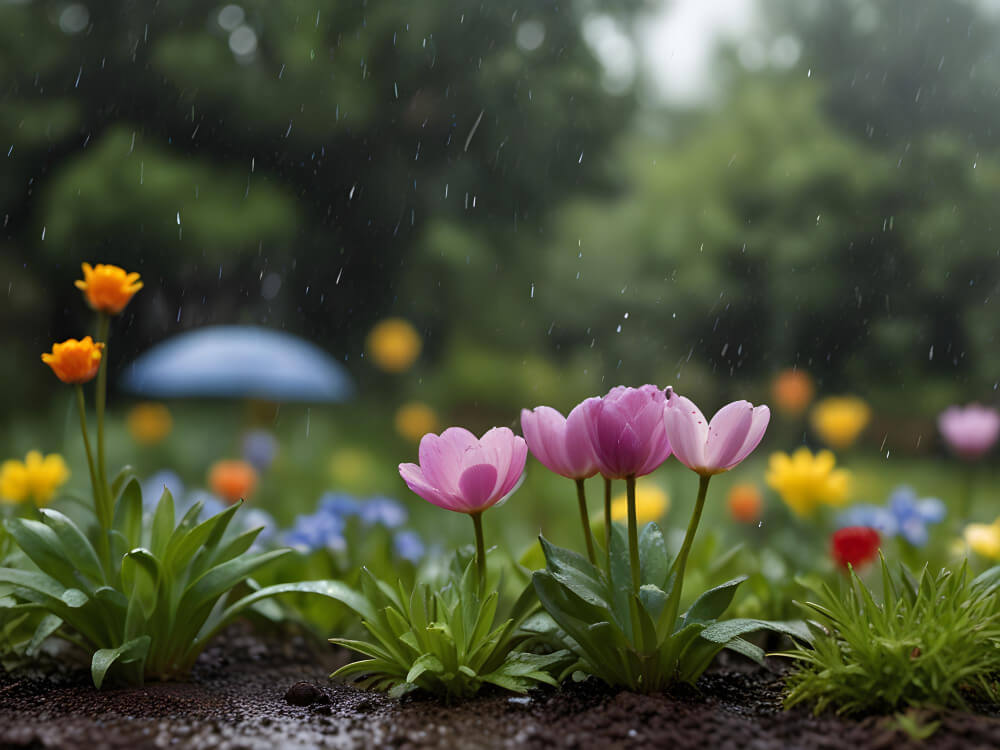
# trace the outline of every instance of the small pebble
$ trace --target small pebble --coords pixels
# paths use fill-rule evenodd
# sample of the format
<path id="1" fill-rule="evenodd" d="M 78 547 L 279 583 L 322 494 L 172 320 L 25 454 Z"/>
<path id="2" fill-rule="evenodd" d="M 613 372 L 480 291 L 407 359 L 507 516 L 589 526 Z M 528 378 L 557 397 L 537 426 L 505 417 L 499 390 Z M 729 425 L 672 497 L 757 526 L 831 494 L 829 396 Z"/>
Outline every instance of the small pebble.
<path id="1" fill-rule="evenodd" d="M 317 703 L 325 702 L 328 703 L 329 699 L 319 687 L 311 683 L 302 681 L 296 683 L 289 688 L 283 699 L 289 704 L 299 706 L 307 706 Z"/>

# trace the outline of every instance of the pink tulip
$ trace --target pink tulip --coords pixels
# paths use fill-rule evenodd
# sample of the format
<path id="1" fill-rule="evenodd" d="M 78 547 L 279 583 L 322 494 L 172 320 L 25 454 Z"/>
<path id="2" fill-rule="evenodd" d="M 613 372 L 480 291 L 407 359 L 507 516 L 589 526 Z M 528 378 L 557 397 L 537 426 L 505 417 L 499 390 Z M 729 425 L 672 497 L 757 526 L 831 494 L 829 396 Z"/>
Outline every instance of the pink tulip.
<path id="1" fill-rule="evenodd" d="M 400 464 L 399 472 L 409 488 L 424 499 L 442 508 L 463 513 L 478 514 L 503 499 L 515 489 L 523 473 L 527 454 L 527 443 L 506 427 L 489 429 L 479 440 L 469 431 L 459 427 L 450 427 L 439 436 L 429 432 L 421 440 L 419 448 L 419 465 L 411 463 Z"/>
<path id="2" fill-rule="evenodd" d="M 721 408 L 709 422 L 694 403 L 668 389 L 669 393 L 664 416 L 666 431 L 676 457 L 688 467 L 703 476 L 709 476 L 729 470 L 741 462 L 757 447 L 763 436 L 769 421 L 770 414 L 768 406 L 754 407 L 749 401 L 735 401 Z"/>
<path id="3" fill-rule="evenodd" d="M 975 404 L 971 404 L 965 407 L 951 406 L 939 416 L 938 423 L 939 429 L 952 450 L 960 456 L 967 459 L 975 459 L 987 453 L 995 443 L 1000 433 L 1000 416 L 995 409 Z"/>
<path id="4" fill-rule="evenodd" d="M 619 479 L 647 475 L 657 468 L 670 456 L 671 448 L 664 428 L 663 413 L 665 393 L 653 385 L 645 385 L 640 388 L 620 386 L 613 388 L 602 399 L 591 399 L 592 404 L 586 408 L 586 422 L 598 469 L 603 476 L 609 479 Z"/>
<path id="5" fill-rule="evenodd" d="M 523 409 L 521 413 L 521 424 L 525 439 L 531 452 L 542 464 L 555 473 L 570 479 L 586 479 L 596 474 L 598 470 L 593 448 L 590 441 L 587 423 L 590 411 L 600 399 L 591 397 L 573 408 L 566 418 L 556 410 L 547 406 L 540 406 L 531 411 Z"/>

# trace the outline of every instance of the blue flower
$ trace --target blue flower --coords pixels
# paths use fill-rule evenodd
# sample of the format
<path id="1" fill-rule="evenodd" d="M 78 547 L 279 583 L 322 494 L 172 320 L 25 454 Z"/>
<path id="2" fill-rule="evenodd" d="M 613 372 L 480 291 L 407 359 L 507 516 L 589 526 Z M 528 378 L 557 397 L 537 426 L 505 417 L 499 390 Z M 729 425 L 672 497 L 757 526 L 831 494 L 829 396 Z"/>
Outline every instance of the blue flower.
<path id="1" fill-rule="evenodd" d="M 318 512 L 314 514 L 298 516 L 293 527 L 284 536 L 284 543 L 303 552 L 307 552 L 325 548 L 334 551 L 344 550 L 346 546 L 346 541 L 343 534 L 345 524 L 341 518 L 328 513 Z"/>
<path id="2" fill-rule="evenodd" d="M 889 497 L 887 507 L 868 505 L 856 505 L 839 516 L 839 526 L 866 526 L 876 529 L 885 537 L 900 536 L 910 544 L 919 547 L 925 545 L 929 538 L 928 525 L 940 522 L 944 519 L 946 512 L 943 502 L 936 498 L 919 498 L 914 490 L 907 486 L 900 486 L 893 490 Z"/>
<path id="3" fill-rule="evenodd" d="M 373 497 L 363 503 L 360 507 L 359 516 L 365 524 L 374 525 L 379 524 L 391 529 L 397 528 L 405 523 L 408 517 L 408 512 L 399 502 L 386 497 Z"/>
<path id="4" fill-rule="evenodd" d="M 927 525 L 941 522 L 946 514 L 945 504 L 938 498 L 919 498 L 914 490 L 907 486 L 899 486 L 891 493 L 888 502 L 889 510 L 896 520 L 898 532 L 906 541 L 915 546 L 922 546 L 927 543 L 929 536 Z"/>
<path id="5" fill-rule="evenodd" d="M 324 513 L 339 517 L 345 517 L 356 515 L 360 512 L 361 505 L 355 498 L 341 493 L 327 492 L 322 495 L 319 502 L 319 510 Z"/>
<path id="6" fill-rule="evenodd" d="M 264 527 L 256 538 L 252 549 L 264 546 L 275 537 L 276 525 L 273 516 L 265 511 L 258 508 L 251 508 L 244 511 L 237 512 L 235 519 L 241 530 L 246 531 L 256 528 Z"/>
<path id="7" fill-rule="evenodd" d="M 394 550 L 396 555 L 401 558 L 416 563 L 425 555 L 425 546 L 417 532 L 410 530 L 405 530 L 396 533 L 393 542 Z"/>
<path id="8" fill-rule="evenodd" d="M 872 528 L 880 532 L 883 537 L 894 537 L 898 532 L 898 525 L 895 517 L 887 508 L 868 504 L 860 504 L 851 507 L 839 516 L 837 525 L 841 528 L 852 526 L 860 526 Z"/>
<path id="9" fill-rule="evenodd" d="M 246 433 L 243 439 L 242 446 L 243 458 L 259 472 L 264 472 L 270 467 L 277 453 L 278 447 L 278 442 L 276 438 L 271 432 L 261 429 L 255 429 Z"/>

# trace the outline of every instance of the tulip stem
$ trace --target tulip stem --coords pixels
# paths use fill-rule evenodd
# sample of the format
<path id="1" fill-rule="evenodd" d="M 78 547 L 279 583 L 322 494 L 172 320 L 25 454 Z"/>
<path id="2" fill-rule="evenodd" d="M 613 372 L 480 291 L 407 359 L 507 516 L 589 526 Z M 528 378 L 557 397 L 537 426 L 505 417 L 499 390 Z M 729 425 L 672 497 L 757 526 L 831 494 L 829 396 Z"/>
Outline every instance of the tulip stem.
<path id="1" fill-rule="evenodd" d="M 479 591 L 481 597 L 485 590 L 486 578 L 486 557 L 484 540 L 482 522 L 482 511 L 478 512 L 470 513 L 474 526 L 476 545 L 476 559 L 479 582 Z"/>
<path id="2" fill-rule="evenodd" d="M 107 532 L 110 525 L 110 520 L 107 516 L 106 507 L 103 494 L 99 485 L 94 463 L 87 425 L 85 400 L 82 385 L 78 384 L 75 387 L 77 407 L 79 413 L 80 423 L 94 498 L 95 504 L 95 510 L 100 528 L 99 541 L 99 553 L 103 564 L 107 565 L 109 552 Z"/>
<path id="3" fill-rule="evenodd" d="M 108 357 L 109 351 L 108 342 L 110 327 L 110 315 L 102 311 L 98 315 L 98 324 L 97 341 L 104 344 L 97 379 L 95 401 L 97 420 L 97 448 L 98 460 L 97 467 L 98 477 L 105 496 L 110 498 L 110 490 L 108 486 L 106 469 L 104 431 L 104 417 L 106 398 Z"/>
<path id="4" fill-rule="evenodd" d="M 584 481 L 584 479 L 576 479 L 577 495 L 581 522 L 583 531 L 589 560 L 592 564 L 596 565 L 596 558 L 587 510 Z"/>
<path id="5" fill-rule="evenodd" d="M 684 575 L 687 561 L 700 520 L 706 499 L 711 475 L 700 475 L 699 488 L 695 506 L 686 533 L 682 546 L 671 567 L 668 581 L 673 580 L 667 604 L 669 621 L 672 629 L 677 616 L 682 592 Z"/>
<path id="6" fill-rule="evenodd" d="M 608 570 L 610 570 L 610 544 L 612 529 L 612 479 L 604 477 L 604 514 L 605 536 L 605 549 L 607 554 L 608 564 Z"/>
<path id="7" fill-rule="evenodd" d="M 639 557 L 636 502 L 636 477 L 633 475 L 626 477 L 626 484 L 628 515 L 628 535 L 632 584 L 634 593 L 638 595 L 640 587 L 640 561 Z"/>

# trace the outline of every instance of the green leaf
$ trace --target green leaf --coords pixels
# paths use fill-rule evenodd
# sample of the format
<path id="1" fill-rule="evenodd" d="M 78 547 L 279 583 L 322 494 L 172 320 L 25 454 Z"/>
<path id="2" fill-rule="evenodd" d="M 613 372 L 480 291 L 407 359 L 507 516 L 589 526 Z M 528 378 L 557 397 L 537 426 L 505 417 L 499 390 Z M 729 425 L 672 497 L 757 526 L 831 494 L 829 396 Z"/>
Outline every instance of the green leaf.
<path id="1" fill-rule="evenodd" d="M 764 665 L 765 661 L 765 653 L 763 649 L 741 638 L 737 637 L 729 641 L 725 644 L 725 648 L 740 654 L 754 661 L 760 665 Z"/>
<path id="2" fill-rule="evenodd" d="M 747 580 L 748 576 L 741 576 L 724 583 L 701 594 L 683 617 L 683 623 L 700 622 L 707 623 L 718 619 L 725 611 L 731 603 L 737 588 L 740 584 Z"/>
<path id="3" fill-rule="evenodd" d="M 130 590 L 130 599 L 137 602 L 144 617 L 149 619 L 156 608 L 162 568 L 160 562 L 152 552 L 144 548 L 137 548 L 126 553 L 122 562 L 122 581 L 126 588 Z"/>
<path id="4" fill-rule="evenodd" d="M 142 636 L 131 640 L 114 649 L 99 649 L 93 654 L 91 668 L 93 681 L 97 689 L 101 688 L 107 672 L 116 661 L 123 660 L 127 661 L 144 660 L 151 644 L 149 636 Z"/>
<path id="5" fill-rule="evenodd" d="M 112 481 L 111 486 L 112 496 L 117 498 L 122 489 L 128 481 L 138 478 L 133 467 L 129 465 L 124 465 Z"/>
<path id="6" fill-rule="evenodd" d="M 9 518 L 3 524 L 20 548 L 36 566 L 66 587 L 76 587 L 80 582 L 75 567 L 64 555 L 59 539 L 53 530 L 41 522 L 19 518 Z"/>
<path id="7" fill-rule="evenodd" d="M 608 603 L 606 599 L 607 587 L 598 569 L 584 557 L 574 551 L 553 545 L 540 535 L 539 539 L 546 559 L 548 572 L 558 581 L 590 604 L 600 607 L 607 607 Z"/>
<path id="8" fill-rule="evenodd" d="M 660 527 L 655 523 L 651 522 L 644 527 L 639 535 L 640 577 L 642 584 L 651 584 L 665 590 L 670 567 L 670 560 L 665 541 Z"/>
<path id="9" fill-rule="evenodd" d="M 221 616 L 221 622 L 227 622 L 237 615 L 245 608 L 264 599 L 289 593 L 311 594 L 318 595 L 343 603 L 363 618 L 370 620 L 376 617 L 375 609 L 362 595 L 341 581 L 333 580 L 318 580 L 293 583 L 279 584 L 262 588 L 240 599 L 228 606 Z"/>
<path id="10" fill-rule="evenodd" d="M 143 515 L 141 486 L 137 478 L 133 476 L 127 479 L 116 501 L 113 517 L 113 528 L 123 536 L 126 542 L 125 549 L 140 546 L 142 542 L 142 523 Z"/>
<path id="11" fill-rule="evenodd" d="M 786 635 L 799 641 L 812 642 L 812 636 L 805 624 L 798 621 L 781 622 L 777 621 L 768 621 L 745 618 L 738 618 L 710 624 L 701 632 L 701 637 L 711 642 L 724 644 L 733 639 L 750 633 L 765 630 Z"/>
<path id="12" fill-rule="evenodd" d="M 34 632 L 30 642 L 25 652 L 27 656 L 32 656 L 36 655 L 44 641 L 57 631 L 63 625 L 63 619 L 53 614 L 48 614 L 41 619 Z"/>
<path id="13" fill-rule="evenodd" d="M 195 611 L 203 605 L 212 601 L 235 586 L 250 575 L 253 571 L 270 562 L 291 552 L 288 548 L 254 555 L 245 555 L 221 564 L 207 571 L 195 581 L 189 584 L 182 597 L 178 608 L 179 612 Z"/>
<path id="14" fill-rule="evenodd" d="M 415 683 L 423 673 L 429 671 L 439 673 L 444 672 L 444 666 L 438 657 L 430 653 L 425 653 L 418 658 L 413 664 L 405 678 L 405 682 L 410 683 Z"/>
<path id="15" fill-rule="evenodd" d="M 79 571 L 98 584 L 105 582 L 104 573 L 96 553 L 91 543 L 75 523 L 62 513 L 51 509 L 40 509 L 40 513 L 59 540 L 62 546 L 62 550 L 68 559 Z"/>
<path id="16" fill-rule="evenodd" d="M 158 557 L 164 556 L 169 539 L 175 526 L 176 518 L 173 497 L 169 490 L 165 487 L 155 510 L 152 522 L 150 545 L 152 552 Z"/>

